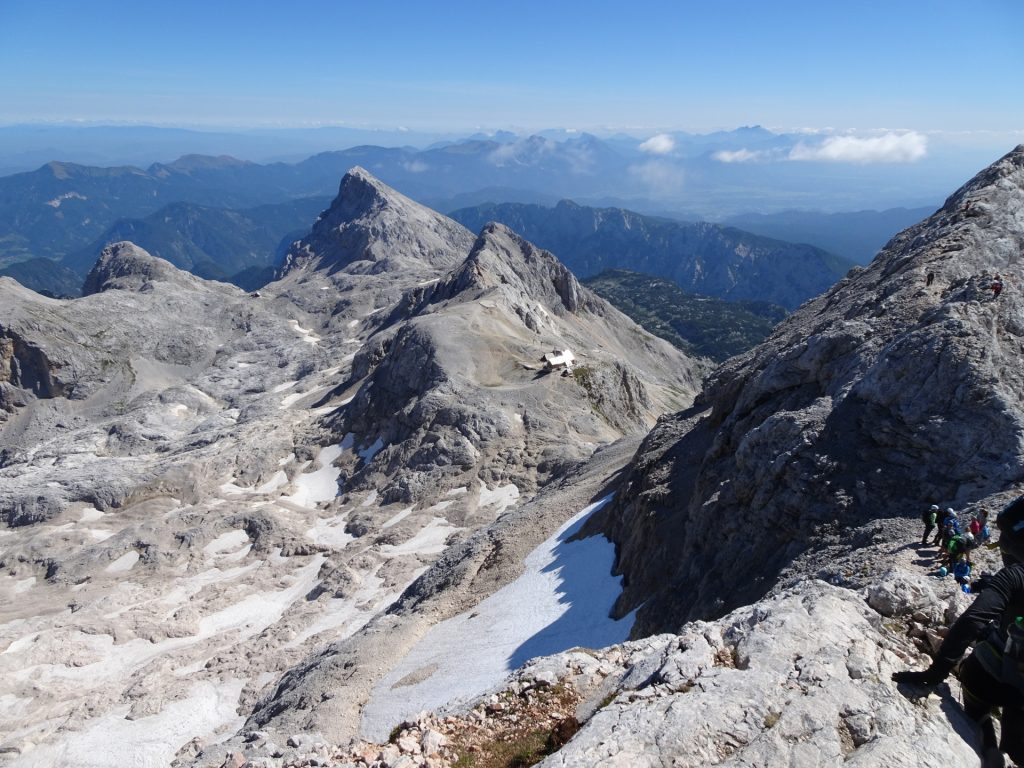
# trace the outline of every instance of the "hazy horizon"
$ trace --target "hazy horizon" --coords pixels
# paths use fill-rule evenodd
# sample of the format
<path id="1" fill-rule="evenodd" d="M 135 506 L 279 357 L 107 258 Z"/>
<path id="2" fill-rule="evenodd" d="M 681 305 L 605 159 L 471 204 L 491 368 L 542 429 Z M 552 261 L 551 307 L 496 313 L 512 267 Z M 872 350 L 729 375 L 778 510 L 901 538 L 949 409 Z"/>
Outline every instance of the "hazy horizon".
<path id="1" fill-rule="evenodd" d="M 482 7 L 458 0 L 441 8 L 383 3 L 370 6 L 304 1 L 259 9 L 234 1 L 212 4 L 183 0 L 172 11 L 116 0 L 88 4 L 8 0 L 0 9 L 0 125 L 62 123 L 144 124 L 209 129 L 337 126 L 447 134 L 506 129 L 530 132 L 555 127 L 646 136 L 677 130 L 698 133 L 758 124 L 777 132 L 803 131 L 862 134 L 913 132 L 971 142 L 996 134 L 1023 135 L 1024 111 L 1019 78 L 1024 59 L 1018 38 L 1024 7 L 1010 0 L 992 0 L 969 8 L 960 3 L 913 0 L 895 5 L 870 2 L 850 10 L 801 0 L 778 7 L 740 0 L 700 8 L 653 2 L 542 5 L 529 0 L 511 9 Z"/>

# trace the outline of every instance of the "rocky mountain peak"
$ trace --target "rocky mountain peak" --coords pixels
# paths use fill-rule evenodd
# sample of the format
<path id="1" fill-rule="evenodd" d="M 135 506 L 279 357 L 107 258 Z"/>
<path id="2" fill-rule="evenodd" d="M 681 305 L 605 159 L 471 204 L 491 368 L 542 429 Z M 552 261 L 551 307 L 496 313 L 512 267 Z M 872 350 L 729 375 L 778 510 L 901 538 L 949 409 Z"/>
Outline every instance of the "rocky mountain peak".
<path id="1" fill-rule="evenodd" d="M 130 241 L 121 241 L 105 247 L 96 263 L 87 276 L 83 288 L 83 295 L 90 295 L 112 289 L 140 290 L 147 284 L 163 281 L 180 281 L 186 278 L 185 274 L 166 261 L 153 256 Z"/>
<path id="2" fill-rule="evenodd" d="M 841 583 L 864 576 L 842 564 L 843 556 L 854 560 L 879 519 L 904 517 L 923 503 L 966 509 L 993 508 L 1024 481 L 1024 383 L 1019 362 L 1024 352 L 1024 287 L 1017 269 L 1024 246 L 1024 149 L 1018 148 L 973 178 L 928 219 L 896 236 L 866 269 L 855 269 L 836 286 L 786 319 L 763 344 L 716 370 L 693 409 L 661 422 L 641 449 L 621 502 L 609 514 L 607 530 L 620 542 L 619 568 L 627 574 L 627 588 L 618 608 L 627 611 L 643 602 L 638 625 L 645 631 L 659 630 L 756 600 L 781 580 L 817 575 Z M 1006 286 L 998 296 L 992 287 L 998 273 Z"/>
<path id="3" fill-rule="evenodd" d="M 462 290 L 471 284 L 483 289 L 501 285 L 542 303 L 557 312 L 574 313 L 583 308 L 593 312 L 603 307 L 603 303 L 581 286 L 573 274 L 550 252 L 537 248 L 503 224 L 492 222 L 484 227 L 464 264 L 453 275 L 450 281 L 453 288 Z"/>
<path id="4" fill-rule="evenodd" d="M 282 272 L 284 276 L 297 269 L 308 269 L 376 274 L 387 271 L 424 270 L 454 267 L 464 256 L 473 238 L 464 228 L 447 218 L 415 202 L 381 182 L 364 169 L 357 167 L 346 173 L 341 182 L 338 195 L 327 210 L 319 217 L 310 234 L 297 243 L 287 257 Z"/>

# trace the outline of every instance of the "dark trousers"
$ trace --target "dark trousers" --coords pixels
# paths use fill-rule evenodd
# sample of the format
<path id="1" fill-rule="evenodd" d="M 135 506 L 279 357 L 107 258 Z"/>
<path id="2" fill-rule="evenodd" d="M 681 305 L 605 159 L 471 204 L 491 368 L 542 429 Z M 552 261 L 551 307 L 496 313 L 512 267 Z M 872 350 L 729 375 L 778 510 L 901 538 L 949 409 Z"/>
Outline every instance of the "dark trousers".
<path id="1" fill-rule="evenodd" d="M 926 523 L 923 537 L 921 543 L 926 544 L 928 543 L 928 539 L 931 533 L 934 529 L 935 525 L 930 523 Z"/>
<path id="2" fill-rule="evenodd" d="M 985 748 L 995 746 L 995 734 L 991 719 L 994 709 L 1002 706 L 1000 749 L 1019 765 L 1024 765 L 1024 694 L 1016 688 L 1002 682 L 991 675 L 972 654 L 961 666 L 960 679 L 964 695 L 964 706 L 966 714 L 981 725 Z"/>

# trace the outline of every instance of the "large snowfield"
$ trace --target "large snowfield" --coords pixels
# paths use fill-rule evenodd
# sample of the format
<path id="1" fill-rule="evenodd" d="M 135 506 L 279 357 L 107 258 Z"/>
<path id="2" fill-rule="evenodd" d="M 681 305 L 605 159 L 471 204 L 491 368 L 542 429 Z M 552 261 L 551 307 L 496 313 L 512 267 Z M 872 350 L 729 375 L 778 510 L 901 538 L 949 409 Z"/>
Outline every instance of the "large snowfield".
<path id="1" fill-rule="evenodd" d="M 530 659 L 576 647 L 602 647 L 626 640 L 633 624 L 633 614 L 615 622 L 608 615 L 621 590 L 621 579 L 611 575 L 615 545 L 600 536 L 570 542 L 588 517 L 611 500 L 611 495 L 583 509 L 525 559 L 525 571 L 518 579 L 481 602 L 476 608 L 436 625 L 376 687 L 363 711 L 362 736 L 368 740 L 385 741 L 394 726 L 424 710 L 454 709 L 501 683 L 508 674 Z"/>

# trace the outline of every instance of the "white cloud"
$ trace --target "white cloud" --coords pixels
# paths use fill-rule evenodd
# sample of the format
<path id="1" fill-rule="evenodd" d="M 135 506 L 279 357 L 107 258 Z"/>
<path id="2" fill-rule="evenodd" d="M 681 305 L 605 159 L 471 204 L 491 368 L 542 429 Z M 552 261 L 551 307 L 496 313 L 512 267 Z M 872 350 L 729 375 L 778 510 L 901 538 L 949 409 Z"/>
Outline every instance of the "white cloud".
<path id="1" fill-rule="evenodd" d="M 659 134 L 650 138 L 639 145 L 639 149 L 643 152 L 658 155 L 664 155 L 673 151 L 675 147 L 675 140 L 668 134 Z"/>
<path id="2" fill-rule="evenodd" d="M 429 170 L 429 166 L 420 160 L 416 159 L 415 160 L 403 162 L 402 167 L 407 171 L 413 173 L 422 173 Z"/>
<path id="3" fill-rule="evenodd" d="M 921 159 L 927 154 L 927 137 L 917 132 L 896 133 L 890 132 L 880 136 L 868 138 L 860 138 L 852 136 L 835 136 L 827 138 L 822 144 L 813 146 L 800 142 L 789 153 L 789 160 L 858 163 L 864 164 L 875 163 L 910 163 Z"/>
<path id="4" fill-rule="evenodd" d="M 494 165 L 500 167 L 515 164 L 526 165 L 536 163 L 539 158 L 554 151 L 556 144 L 538 136 L 531 137 L 511 143 L 501 145 L 487 155 L 487 160 Z"/>
<path id="5" fill-rule="evenodd" d="M 713 159 L 725 163 L 734 163 L 754 161 L 764 159 L 765 153 L 746 149 L 734 150 L 736 151 L 723 150 L 716 152 L 712 155 Z"/>
<path id="6" fill-rule="evenodd" d="M 683 188 L 684 176 L 682 169 L 668 161 L 652 160 L 642 164 L 631 166 L 628 172 L 637 179 L 652 192 L 661 196 L 668 196 L 678 192 Z"/>

